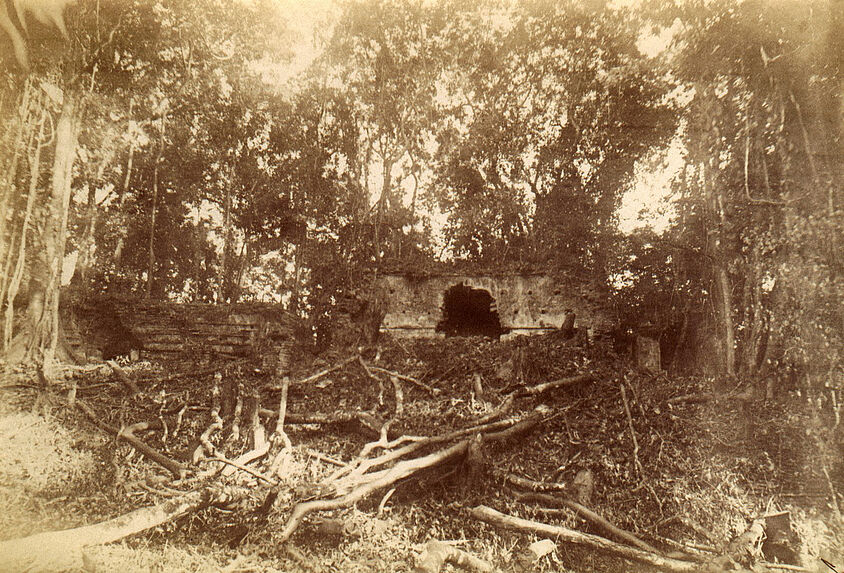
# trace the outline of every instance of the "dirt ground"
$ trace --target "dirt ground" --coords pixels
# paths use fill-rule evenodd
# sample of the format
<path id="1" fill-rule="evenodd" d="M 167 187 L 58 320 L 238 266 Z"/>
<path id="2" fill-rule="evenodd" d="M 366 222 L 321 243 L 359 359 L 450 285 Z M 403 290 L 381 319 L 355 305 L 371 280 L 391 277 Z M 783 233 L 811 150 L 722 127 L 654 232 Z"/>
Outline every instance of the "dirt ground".
<path id="1" fill-rule="evenodd" d="M 787 540 L 761 548 L 760 560 L 783 562 L 815 571 L 844 570 L 844 525 L 836 514 L 831 491 L 844 492 L 843 427 L 825 397 L 783 391 L 772 401 L 747 396 L 746 388 L 711 379 L 671 377 L 637 370 L 607 344 L 577 344 L 553 334 L 500 341 L 478 338 L 382 341 L 379 352 L 364 352 L 365 363 L 400 373 L 435 389 L 435 394 L 412 382 L 401 382 L 403 411 L 390 429 L 390 437 L 439 435 L 474 424 L 517 389 L 583 373 L 593 373 L 593 380 L 517 400 L 510 417 L 542 412 L 542 424 L 517 439 L 486 444 L 479 468 L 460 463 L 434 467 L 367 497 L 348 509 L 309 515 L 286 545 L 278 539 L 295 501 L 378 437 L 359 423 L 286 425 L 293 447 L 272 509 L 256 519 L 269 489 L 242 471 L 220 480 L 238 491 L 235 504 L 210 507 L 113 544 L 86 549 L 86 567 L 101 571 L 409 571 L 428 540 L 447 541 L 503 571 L 518 570 L 519 557 L 537 537 L 497 529 L 472 519 L 467 510 L 480 504 L 511 514 L 605 536 L 600 527 L 571 511 L 518 501 L 509 474 L 537 481 L 573 484 L 588 473 L 592 482 L 587 505 L 610 522 L 663 550 L 719 551 L 757 516 L 788 510 L 792 530 Z M 264 408 L 278 408 L 277 380 L 257 361 L 199 363 L 187 358 L 173 363 L 121 362 L 141 392 L 136 395 L 106 367 L 69 370 L 57 386 L 43 389 L 31 371 L 7 371 L 0 394 L 0 538 L 7 539 L 94 523 L 167 499 L 191 485 L 171 482 L 167 472 L 97 426 L 77 408 L 67 407 L 67 389 L 76 384 L 78 396 L 108 425 L 119 428 L 142 421 L 165 419 L 165 429 L 142 435 L 144 442 L 175 459 L 186 460 L 209 421 L 215 375 L 224 387 L 258 392 Z M 289 415 L 359 413 L 384 421 L 396 408 L 396 395 L 388 376 L 372 376 L 356 361 L 312 382 L 289 387 Z M 532 566 L 535 571 L 648 571 L 652 569 L 580 546 L 556 542 L 555 549 Z M 302 345 L 291 352 L 292 381 L 301 380 L 351 356 L 338 348 L 318 355 Z M 247 450 L 247 435 L 232 439 L 227 425 L 214 439 L 230 458 Z"/>

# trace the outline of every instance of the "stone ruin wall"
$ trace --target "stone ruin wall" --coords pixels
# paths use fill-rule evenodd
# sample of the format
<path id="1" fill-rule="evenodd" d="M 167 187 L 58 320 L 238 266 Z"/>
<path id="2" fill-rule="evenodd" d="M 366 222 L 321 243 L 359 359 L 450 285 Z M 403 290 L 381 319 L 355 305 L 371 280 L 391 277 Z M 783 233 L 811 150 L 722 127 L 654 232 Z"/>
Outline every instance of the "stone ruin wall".
<path id="1" fill-rule="evenodd" d="M 256 353 L 274 355 L 279 345 L 284 341 L 293 339 L 301 328 L 299 320 L 276 304 L 248 303 L 221 305 L 110 298 L 106 297 L 78 305 L 75 309 L 75 335 L 68 342 L 82 355 L 96 349 L 105 359 L 129 354 L 131 350 L 139 351 L 141 357 L 160 359 L 177 358 L 184 355 L 209 354 L 234 358 L 254 356 Z"/>
<path id="2" fill-rule="evenodd" d="M 436 336 L 435 327 L 442 318 L 443 297 L 447 289 L 461 283 L 473 288 L 486 290 L 492 295 L 502 326 L 510 330 L 511 334 L 527 334 L 545 332 L 562 326 L 565 309 L 572 309 L 577 316 L 576 324 L 577 328 L 590 328 L 597 332 L 608 331 L 613 325 L 611 314 L 605 306 L 606 295 L 592 285 L 556 279 L 541 274 L 473 275 L 450 274 L 419 277 L 403 274 L 387 274 L 380 279 L 380 286 L 387 301 L 387 310 L 382 325 L 382 330 L 398 336 Z"/>

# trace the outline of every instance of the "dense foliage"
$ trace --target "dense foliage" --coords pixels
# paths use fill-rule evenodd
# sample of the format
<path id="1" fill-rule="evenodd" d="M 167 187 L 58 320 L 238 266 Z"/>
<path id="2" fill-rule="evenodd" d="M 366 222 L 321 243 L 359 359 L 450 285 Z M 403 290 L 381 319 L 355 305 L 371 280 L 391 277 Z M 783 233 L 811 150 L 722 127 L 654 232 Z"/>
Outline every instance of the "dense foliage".
<path id="1" fill-rule="evenodd" d="M 317 56 L 293 78 L 277 77 L 295 54 L 291 17 L 269 2 L 148 0 L 81 2 L 43 14 L 43 3 L 22 1 L 19 15 L 3 12 L 4 30 L 29 30 L 1 36 L 0 151 L 0 302 L 5 310 L 4 347 L 33 357 L 58 345 L 59 322 L 41 309 L 57 311 L 63 262 L 74 261 L 72 291 L 81 295 L 106 292 L 197 301 L 278 300 L 317 321 L 344 295 L 360 291 L 383 265 L 446 259 L 586 274 L 612 286 L 624 325 L 655 323 L 674 366 L 701 361 L 732 375 L 763 376 L 766 368 L 797 368 L 813 388 L 835 387 L 841 377 L 841 212 L 835 192 L 841 188 L 841 5 L 819 1 L 771 6 L 761 2 L 652 2 L 633 8 L 601 3 L 490 0 L 475 3 L 374 0 L 343 2 L 309 40 Z M 666 151 L 679 141 L 685 166 L 671 177 L 673 220 L 665 231 L 618 232 L 618 207 L 641 169 Z M 656 37 L 664 40 L 657 51 L 642 48 Z M 27 319 L 15 320 L 16 309 L 26 307 Z"/>

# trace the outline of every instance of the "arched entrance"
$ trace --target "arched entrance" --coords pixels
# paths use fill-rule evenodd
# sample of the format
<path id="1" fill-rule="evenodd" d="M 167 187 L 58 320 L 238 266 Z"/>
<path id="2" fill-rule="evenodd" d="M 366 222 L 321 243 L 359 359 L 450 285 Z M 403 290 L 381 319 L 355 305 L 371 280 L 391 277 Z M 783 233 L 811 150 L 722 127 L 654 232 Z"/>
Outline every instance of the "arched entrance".
<path id="1" fill-rule="evenodd" d="M 486 336 L 496 338 L 507 331 L 502 327 L 495 305 L 495 300 L 487 290 L 473 288 L 460 283 L 446 290 L 443 297 L 442 318 L 436 326 L 436 332 L 444 332 L 446 336 Z"/>

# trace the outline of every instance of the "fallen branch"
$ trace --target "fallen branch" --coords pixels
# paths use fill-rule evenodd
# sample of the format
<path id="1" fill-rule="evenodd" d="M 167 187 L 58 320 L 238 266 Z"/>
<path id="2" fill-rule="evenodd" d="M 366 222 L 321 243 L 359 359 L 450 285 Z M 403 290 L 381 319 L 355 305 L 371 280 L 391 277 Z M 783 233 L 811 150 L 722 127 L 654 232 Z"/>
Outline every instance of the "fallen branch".
<path id="1" fill-rule="evenodd" d="M 634 448 L 633 449 L 634 466 L 638 477 L 643 478 L 644 476 L 644 471 L 638 455 L 639 450 L 639 446 L 633 423 L 625 388 L 624 381 L 619 382 L 620 393 L 622 398 L 624 410 L 628 423 Z"/>
<path id="2" fill-rule="evenodd" d="M 208 459 L 210 460 L 220 462 L 242 471 L 268 483 L 273 486 L 277 486 L 279 483 L 266 476 L 260 472 L 252 469 L 241 463 L 228 459 L 218 454 Z"/>
<path id="3" fill-rule="evenodd" d="M 363 359 L 362 356 L 358 356 L 358 361 L 360 365 L 371 380 L 377 382 L 379 389 L 378 399 L 379 405 L 383 406 L 384 402 L 384 393 L 385 389 L 383 381 L 380 377 L 375 376 L 372 371 Z"/>
<path id="4" fill-rule="evenodd" d="M 666 403 L 670 405 L 675 405 L 683 403 L 688 403 L 692 404 L 699 403 L 705 403 L 715 399 L 715 394 L 687 394 L 685 395 L 677 396 L 666 400 Z"/>
<path id="5" fill-rule="evenodd" d="M 492 565 L 462 550 L 437 540 L 427 542 L 425 549 L 418 559 L 413 573 L 438 573 L 446 562 L 462 568 L 486 573 L 494 570 Z"/>
<path id="6" fill-rule="evenodd" d="M 789 571 L 807 572 L 811 572 L 814 570 L 804 567 L 795 565 L 785 564 L 766 562 L 760 562 L 759 565 L 771 569 L 775 569 Z"/>
<path id="7" fill-rule="evenodd" d="M 524 489 L 534 492 L 553 491 L 557 491 L 566 492 L 571 490 L 567 485 L 561 483 L 547 482 L 542 482 L 529 479 L 510 473 L 505 475 L 505 480 L 518 487 Z"/>
<path id="8" fill-rule="evenodd" d="M 718 553 L 718 550 L 711 546 L 704 545 L 691 542 L 685 542 L 677 541 L 673 539 L 653 533 L 648 533 L 644 534 L 651 539 L 680 551 L 688 555 L 688 559 L 706 558 L 706 554 L 713 555 Z"/>
<path id="9" fill-rule="evenodd" d="M 306 450 L 306 454 L 317 459 L 333 465 L 342 467 L 346 466 L 346 463 L 321 453 L 321 452 L 310 450 Z"/>
<path id="10" fill-rule="evenodd" d="M 303 502 L 296 505 L 280 535 L 280 542 L 285 542 L 290 538 L 306 515 L 313 512 L 334 510 L 350 506 L 374 492 L 387 487 L 421 470 L 445 463 L 464 455 L 468 449 L 470 440 L 464 440 L 445 449 L 421 457 L 398 462 L 391 468 L 363 476 L 351 482 L 347 480 L 334 484 L 335 495 L 340 496 L 329 500 L 321 499 Z M 539 422 L 535 417 L 521 422 L 505 430 L 483 436 L 486 441 L 504 440 L 531 429 Z"/>
<path id="11" fill-rule="evenodd" d="M 354 362 L 358 361 L 358 356 L 355 355 L 335 365 L 307 377 L 301 380 L 291 382 L 291 385 L 305 385 L 316 381 L 332 373 L 337 371 Z M 266 388 L 267 390 L 274 391 L 279 391 L 282 389 L 282 385 L 274 385 Z"/>
<path id="12" fill-rule="evenodd" d="M 373 371 L 378 372 L 392 376 L 404 381 L 409 382 L 425 390 L 434 397 L 441 393 L 441 390 L 424 383 L 412 377 L 390 370 L 380 367 L 369 365 L 368 368 Z"/>
<path id="13" fill-rule="evenodd" d="M 361 474 L 371 469 L 396 460 L 429 445 L 446 442 L 465 437 L 474 435 L 480 432 L 497 430 L 512 426 L 517 423 L 512 420 L 505 420 L 455 431 L 448 434 L 420 439 L 398 449 L 389 451 L 376 458 L 364 460 L 359 458 L 349 463 L 346 467 L 332 475 L 331 479 L 334 480 L 348 473 L 355 474 Z M 407 436 L 393 441 L 387 447 L 396 447 L 401 439 L 408 440 Z"/>
<path id="14" fill-rule="evenodd" d="M 117 376 L 118 380 L 129 390 L 132 396 L 139 394 L 140 390 L 136 384 L 125 370 L 120 367 L 114 360 L 110 360 L 106 362 L 112 369 L 113 373 Z"/>
<path id="15" fill-rule="evenodd" d="M 510 392 L 504 399 L 496 408 L 476 421 L 476 424 L 484 424 L 490 422 L 508 414 L 512 410 L 516 397 L 516 392 Z"/>
<path id="16" fill-rule="evenodd" d="M 134 431 L 141 431 L 155 428 L 160 422 L 151 423 L 143 422 L 130 426 L 120 430 L 102 422 L 92 408 L 82 401 L 77 399 L 75 405 L 87 415 L 97 426 L 106 431 L 125 441 L 146 457 L 169 470 L 178 479 L 184 479 L 189 469 L 182 464 L 171 459 L 145 444 L 134 435 Z"/>
<path id="17" fill-rule="evenodd" d="M 211 489 L 202 489 L 185 494 L 157 505 L 138 509 L 118 517 L 99 523 L 67 530 L 39 533 L 27 537 L 0 542 L 0 571 L 59 571 L 84 569 L 82 551 L 84 547 L 109 543 L 171 521 L 213 503 L 226 501 L 227 496 Z"/>
<path id="18" fill-rule="evenodd" d="M 585 519 L 600 527 L 608 533 L 629 544 L 640 549 L 657 554 L 662 554 L 662 551 L 652 546 L 631 533 L 616 526 L 599 514 L 577 502 L 563 497 L 557 497 L 546 494 L 536 493 L 528 494 L 517 494 L 517 500 L 523 502 L 538 502 L 555 506 L 561 505 L 572 510 Z"/>
<path id="19" fill-rule="evenodd" d="M 517 394 L 519 396 L 534 396 L 551 390 L 591 381 L 595 379 L 594 375 L 590 373 L 564 378 L 558 380 L 527 387 L 520 390 Z"/>
<path id="20" fill-rule="evenodd" d="M 259 448 L 251 450 L 232 460 L 237 466 L 233 464 L 222 468 L 222 474 L 224 477 L 232 474 L 236 468 L 242 465 L 243 466 L 267 454 L 270 446 L 269 442 L 264 441 Z"/>
<path id="21" fill-rule="evenodd" d="M 142 454 L 149 459 L 157 463 L 168 470 L 178 479 L 184 479 L 188 471 L 187 467 L 180 463 L 173 460 L 142 442 L 133 432 L 144 431 L 157 428 L 160 422 L 140 422 L 124 428 L 117 432 L 117 437 L 125 441 Z M 82 404 L 78 400 L 76 404 Z"/>
<path id="22" fill-rule="evenodd" d="M 665 557 L 646 551 L 616 543 L 600 536 L 584 533 L 564 527 L 546 524 L 520 518 L 502 513 L 486 506 L 478 506 L 469 510 L 470 515 L 479 520 L 502 528 L 546 536 L 562 541 L 591 547 L 616 556 L 652 565 L 668 571 L 677 572 L 695 571 L 700 569 L 700 564 Z"/>
<path id="23" fill-rule="evenodd" d="M 315 424 L 320 425 L 335 425 L 356 424 L 364 433 L 369 434 L 380 435 L 380 428 L 370 423 L 362 412 L 328 414 L 320 413 L 304 414 L 287 412 L 285 416 L 285 423 L 299 425 Z M 265 408 L 260 408 L 259 414 L 267 418 L 273 418 L 279 416 L 277 411 Z"/>

